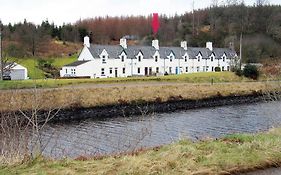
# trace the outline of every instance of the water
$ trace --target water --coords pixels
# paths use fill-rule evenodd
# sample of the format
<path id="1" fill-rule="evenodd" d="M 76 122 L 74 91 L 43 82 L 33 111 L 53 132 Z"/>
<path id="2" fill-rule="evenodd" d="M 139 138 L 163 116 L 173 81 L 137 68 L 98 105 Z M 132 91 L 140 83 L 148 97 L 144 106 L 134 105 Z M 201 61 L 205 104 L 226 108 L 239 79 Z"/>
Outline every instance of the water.
<path id="1" fill-rule="evenodd" d="M 262 103 L 246 105 L 236 105 L 221 107 L 216 107 L 192 110 L 184 111 L 173 113 L 156 114 L 144 116 L 124 117 L 117 117 L 110 119 L 90 119 L 82 121 L 76 121 L 68 123 L 48 124 L 43 133 L 45 150 L 44 155 L 56 158 L 69 157 L 75 158 L 81 155 L 89 156 L 94 155 L 108 154 L 134 150 L 137 149 L 157 146 L 170 143 L 187 138 L 195 140 L 209 138 L 218 138 L 228 134 L 237 133 L 253 133 L 267 130 L 272 127 L 277 126 L 281 124 L 281 102 L 272 102 L 268 103 Z"/>

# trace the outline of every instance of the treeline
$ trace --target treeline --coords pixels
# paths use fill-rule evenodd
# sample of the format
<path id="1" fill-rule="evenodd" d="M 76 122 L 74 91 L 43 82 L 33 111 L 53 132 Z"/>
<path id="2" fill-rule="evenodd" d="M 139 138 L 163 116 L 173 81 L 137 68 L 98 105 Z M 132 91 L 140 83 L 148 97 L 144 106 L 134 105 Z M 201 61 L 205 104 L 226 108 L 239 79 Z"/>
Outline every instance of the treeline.
<path id="1" fill-rule="evenodd" d="M 212 6 L 206 9 L 197 10 L 183 15 L 177 15 L 170 17 L 164 15 L 160 15 L 160 29 L 157 37 L 160 41 L 160 45 L 179 45 L 181 40 L 187 40 L 189 46 L 198 47 L 204 47 L 206 41 L 213 41 L 215 47 L 228 47 L 230 43 L 234 43 L 235 48 L 239 53 L 239 45 L 240 35 L 243 34 L 243 56 L 250 62 L 255 62 L 262 58 L 281 58 L 281 47 L 279 43 L 281 42 L 281 6 L 274 5 L 267 5 L 260 0 L 253 6 L 246 6 L 243 2 L 238 4 L 236 0 L 228 1 L 222 5 L 217 5 L 215 0 Z M 56 40 L 64 42 L 69 42 L 82 43 L 84 35 L 89 35 L 93 43 L 102 44 L 108 44 L 115 43 L 122 37 L 126 35 L 136 37 L 139 44 L 149 44 L 153 38 L 151 26 L 151 17 L 137 16 L 129 16 L 127 17 L 100 17 L 87 19 L 78 21 L 74 24 L 69 24 L 58 26 L 51 24 L 47 21 L 43 21 L 41 25 L 35 25 L 26 21 L 12 25 L 1 25 L 3 30 L 4 40 L 7 44 L 5 46 L 5 53 L 10 56 L 20 57 L 27 56 L 36 56 L 41 47 L 47 47 L 49 42 Z"/>

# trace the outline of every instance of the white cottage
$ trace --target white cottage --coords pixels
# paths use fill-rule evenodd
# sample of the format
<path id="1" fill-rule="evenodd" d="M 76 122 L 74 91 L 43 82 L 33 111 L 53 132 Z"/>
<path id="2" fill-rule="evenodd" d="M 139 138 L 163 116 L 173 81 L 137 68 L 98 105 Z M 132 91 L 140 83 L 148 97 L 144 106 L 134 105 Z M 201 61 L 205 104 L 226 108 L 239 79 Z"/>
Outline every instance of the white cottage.
<path id="1" fill-rule="evenodd" d="M 120 39 L 120 45 L 92 45 L 89 41 L 89 37 L 84 37 L 84 47 L 79 56 L 77 61 L 71 64 L 66 65 L 61 69 L 60 74 L 61 77 L 79 77 L 100 78 L 117 77 L 140 76 L 189 73 L 198 72 L 210 72 L 215 71 L 215 67 L 220 67 L 222 71 L 229 71 L 230 69 L 231 60 L 237 57 L 236 51 L 228 48 L 213 48 L 212 42 L 207 42 L 205 48 L 201 48 L 187 47 L 187 41 L 181 41 L 181 47 L 159 47 L 159 40 L 153 40 L 151 46 L 128 46 L 125 38 Z"/>

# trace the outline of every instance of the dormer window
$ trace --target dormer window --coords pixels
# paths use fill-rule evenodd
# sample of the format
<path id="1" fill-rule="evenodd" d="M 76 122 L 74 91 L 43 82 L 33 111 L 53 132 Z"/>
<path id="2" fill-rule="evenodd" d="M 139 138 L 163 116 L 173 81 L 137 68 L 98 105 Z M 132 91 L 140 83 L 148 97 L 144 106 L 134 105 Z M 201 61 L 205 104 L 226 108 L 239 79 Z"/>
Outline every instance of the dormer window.
<path id="1" fill-rule="evenodd" d="M 125 58 L 125 56 L 123 54 L 121 57 L 121 61 L 124 62 Z"/>
<path id="2" fill-rule="evenodd" d="M 155 62 L 158 62 L 158 56 L 156 54 L 155 58 Z"/>
<path id="3" fill-rule="evenodd" d="M 187 62 L 187 56 L 184 56 L 185 62 Z"/>
<path id="4" fill-rule="evenodd" d="M 213 56 L 211 56 L 211 60 L 213 63 Z"/>
<path id="5" fill-rule="evenodd" d="M 139 54 L 138 59 L 138 61 L 141 62 L 141 56 Z"/>
<path id="6" fill-rule="evenodd" d="M 105 64 L 106 64 L 106 56 L 104 54 L 102 57 L 102 63 Z"/>

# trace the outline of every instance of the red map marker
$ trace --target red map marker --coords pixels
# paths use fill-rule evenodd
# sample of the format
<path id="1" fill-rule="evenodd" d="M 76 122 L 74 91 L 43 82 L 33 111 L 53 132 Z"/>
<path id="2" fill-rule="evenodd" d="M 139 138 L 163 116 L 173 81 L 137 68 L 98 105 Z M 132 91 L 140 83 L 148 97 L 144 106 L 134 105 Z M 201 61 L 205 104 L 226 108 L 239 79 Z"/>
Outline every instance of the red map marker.
<path id="1" fill-rule="evenodd" d="M 153 13 L 152 26 L 154 37 L 155 39 L 156 37 L 156 36 L 160 27 L 160 25 L 158 13 Z"/>

